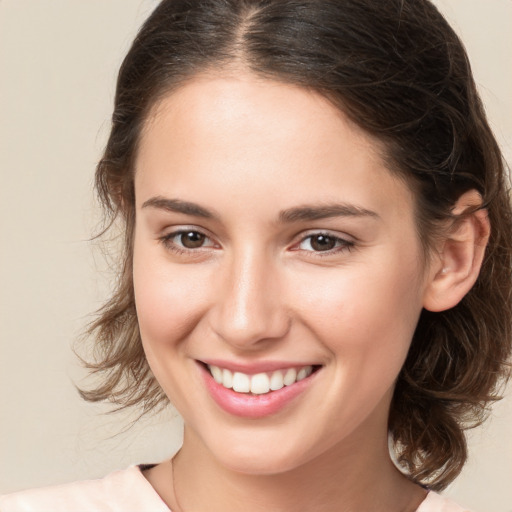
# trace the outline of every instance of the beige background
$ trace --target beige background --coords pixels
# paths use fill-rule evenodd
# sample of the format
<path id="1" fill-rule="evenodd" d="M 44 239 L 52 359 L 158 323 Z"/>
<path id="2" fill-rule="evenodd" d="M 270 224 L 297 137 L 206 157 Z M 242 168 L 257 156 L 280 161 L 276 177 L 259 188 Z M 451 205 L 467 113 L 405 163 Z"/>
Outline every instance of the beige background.
<path id="1" fill-rule="evenodd" d="M 110 273 L 96 246 L 87 242 L 96 225 L 97 217 L 91 192 L 94 165 L 100 155 L 108 128 L 115 74 L 135 31 L 157 2 L 149 0 L 0 0 L 0 399 L 0 492 L 102 475 L 132 463 L 157 461 L 171 454 L 179 445 L 181 422 L 170 413 L 143 422 L 127 432 L 116 435 L 127 423 L 125 415 L 104 416 L 104 407 L 81 403 L 72 384 L 83 376 L 69 347 L 106 294 Z M 491 121 L 510 163 L 512 156 L 512 0 L 437 0 L 439 5 L 465 41 Z M 496 406 L 491 422 L 470 436 L 471 456 L 465 472 L 447 492 L 476 511 L 512 512 L 512 399 L 510 387 L 506 399 Z"/>

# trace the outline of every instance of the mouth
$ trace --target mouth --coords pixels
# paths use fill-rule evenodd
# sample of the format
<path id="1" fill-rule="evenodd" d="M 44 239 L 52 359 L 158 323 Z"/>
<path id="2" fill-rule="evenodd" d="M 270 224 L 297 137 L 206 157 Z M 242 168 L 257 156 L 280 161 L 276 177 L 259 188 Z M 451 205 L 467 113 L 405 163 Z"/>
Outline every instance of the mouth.
<path id="1" fill-rule="evenodd" d="M 249 374 L 238 371 L 234 371 L 214 365 L 209 364 L 205 366 L 217 384 L 238 393 L 250 395 L 265 395 L 289 386 L 308 378 L 321 367 L 317 365 L 308 365 L 289 368 L 278 369 L 271 372 L 264 372 L 253 374 Z"/>
<path id="2" fill-rule="evenodd" d="M 201 370 L 205 387 L 213 401 L 224 411 L 232 415 L 248 419 L 260 419 L 284 412 L 297 403 L 300 397 L 306 395 L 310 388 L 316 389 L 313 384 L 317 378 L 323 365 L 297 363 L 296 366 L 287 362 L 267 361 L 252 364 L 229 362 L 218 360 L 202 361 L 196 360 Z"/>

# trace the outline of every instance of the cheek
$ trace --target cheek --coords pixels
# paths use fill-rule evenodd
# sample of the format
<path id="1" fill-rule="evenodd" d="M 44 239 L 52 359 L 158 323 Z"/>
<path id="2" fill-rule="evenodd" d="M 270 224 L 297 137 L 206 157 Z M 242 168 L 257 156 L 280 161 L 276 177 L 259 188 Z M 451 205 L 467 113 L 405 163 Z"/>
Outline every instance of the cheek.
<path id="1" fill-rule="evenodd" d="M 134 253 L 133 274 L 135 301 L 141 336 L 144 344 L 168 344 L 186 335 L 201 309 L 201 304 L 204 300 L 201 283 L 201 276 L 196 275 L 194 279 L 183 269 L 178 270 L 165 258 L 154 254 L 156 251 L 136 247 Z"/>
<path id="2" fill-rule="evenodd" d="M 186 356 L 187 337 L 196 326 L 204 305 L 204 294 L 201 290 L 201 279 L 192 279 L 190 272 L 169 262 L 168 258 L 150 247 L 136 247 L 134 253 L 133 274 L 135 301 L 142 344 L 151 370 L 170 401 L 181 411 L 185 411 L 190 399 L 188 388 L 186 396 L 181 392 L 184 376 L 190 363 Z"/>
<path id="3" fill-rule="evenodd" d="M 363 371 L 369 361 L 395 368 L 400 367 L 407 353 L 422 307 L 422 295 L 420 281 L 420 268 L 414 255 L 407 258 L 379 258 L 371 264 L 360 266 L 360 270 L 346 268 L 332 273 L 324 280 L 319 273 L 315 286 L 305 282 L 298 294 L 298 302 L 304 303 L 303 317 L 308 319 L 310 329 L 315 331 L 316 335 L 341 362 L 357 366 Z"/>

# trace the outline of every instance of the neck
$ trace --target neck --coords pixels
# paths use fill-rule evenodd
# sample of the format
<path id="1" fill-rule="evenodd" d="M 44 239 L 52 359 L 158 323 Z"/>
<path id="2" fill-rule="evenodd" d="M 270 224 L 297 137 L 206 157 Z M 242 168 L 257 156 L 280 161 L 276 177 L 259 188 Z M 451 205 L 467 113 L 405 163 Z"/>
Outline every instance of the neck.
<path id="1" fill-rule="evenodd" d="M 278 512 L 294 511 L 337 512 L 360 510 L 371 511 L 414 511 L 425 496 L 425 492 L 398 472 L 391 461 L 388 452 L 386 432 L 379 438 L 373 438 L 370 442 L 352 439 L 289 471 L 270 475 L 248 474 L 234 471 L 220 464 L 202 444 L 193 432 L 185 430 L 184 444 L 174 461 L 175 496 L 171 503 L 179 502 L 182 512 L 207 509 L 211 512 L 226 512 L 243 510 L 247 512 L 261 512 L 271 510 Z"/>

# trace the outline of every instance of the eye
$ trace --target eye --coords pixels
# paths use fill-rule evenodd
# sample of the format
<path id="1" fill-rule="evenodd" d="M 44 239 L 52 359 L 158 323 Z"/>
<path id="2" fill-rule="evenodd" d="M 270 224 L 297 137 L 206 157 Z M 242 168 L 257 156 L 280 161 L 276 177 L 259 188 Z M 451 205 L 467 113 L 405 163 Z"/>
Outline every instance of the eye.
<path id="1" fill-rule="evenodd" d="M 323 233 L 316 233 L 307 236 L 301 240 L 301 241 L 298 245 L 298 249 L 306 251 L 319 252 L 337 252 L 343 250 L 349 250 L 354 246 L 354 242 L 349 241 L 331 234 Z"/>
<path id="2" fill-rule="evenodd" d="M 196 231 L 187 231 L 176 235 L 174 238 L 174 243 L 179 243 L 184 247 L 189 249 L 193 249 L 198 248 L 203 246 L 207 237 L 203 234 Z"/>
<path id="3" fill-rule="evenodd" d="M 169 249 L 179 252 L 187 251 L 209 247 L 213 247 L 215 244 L 204 233 L 191 229 L 187 229 L 185 230 L 175 231 L 164 236 L 161 240 L 164 245 Z"/>

